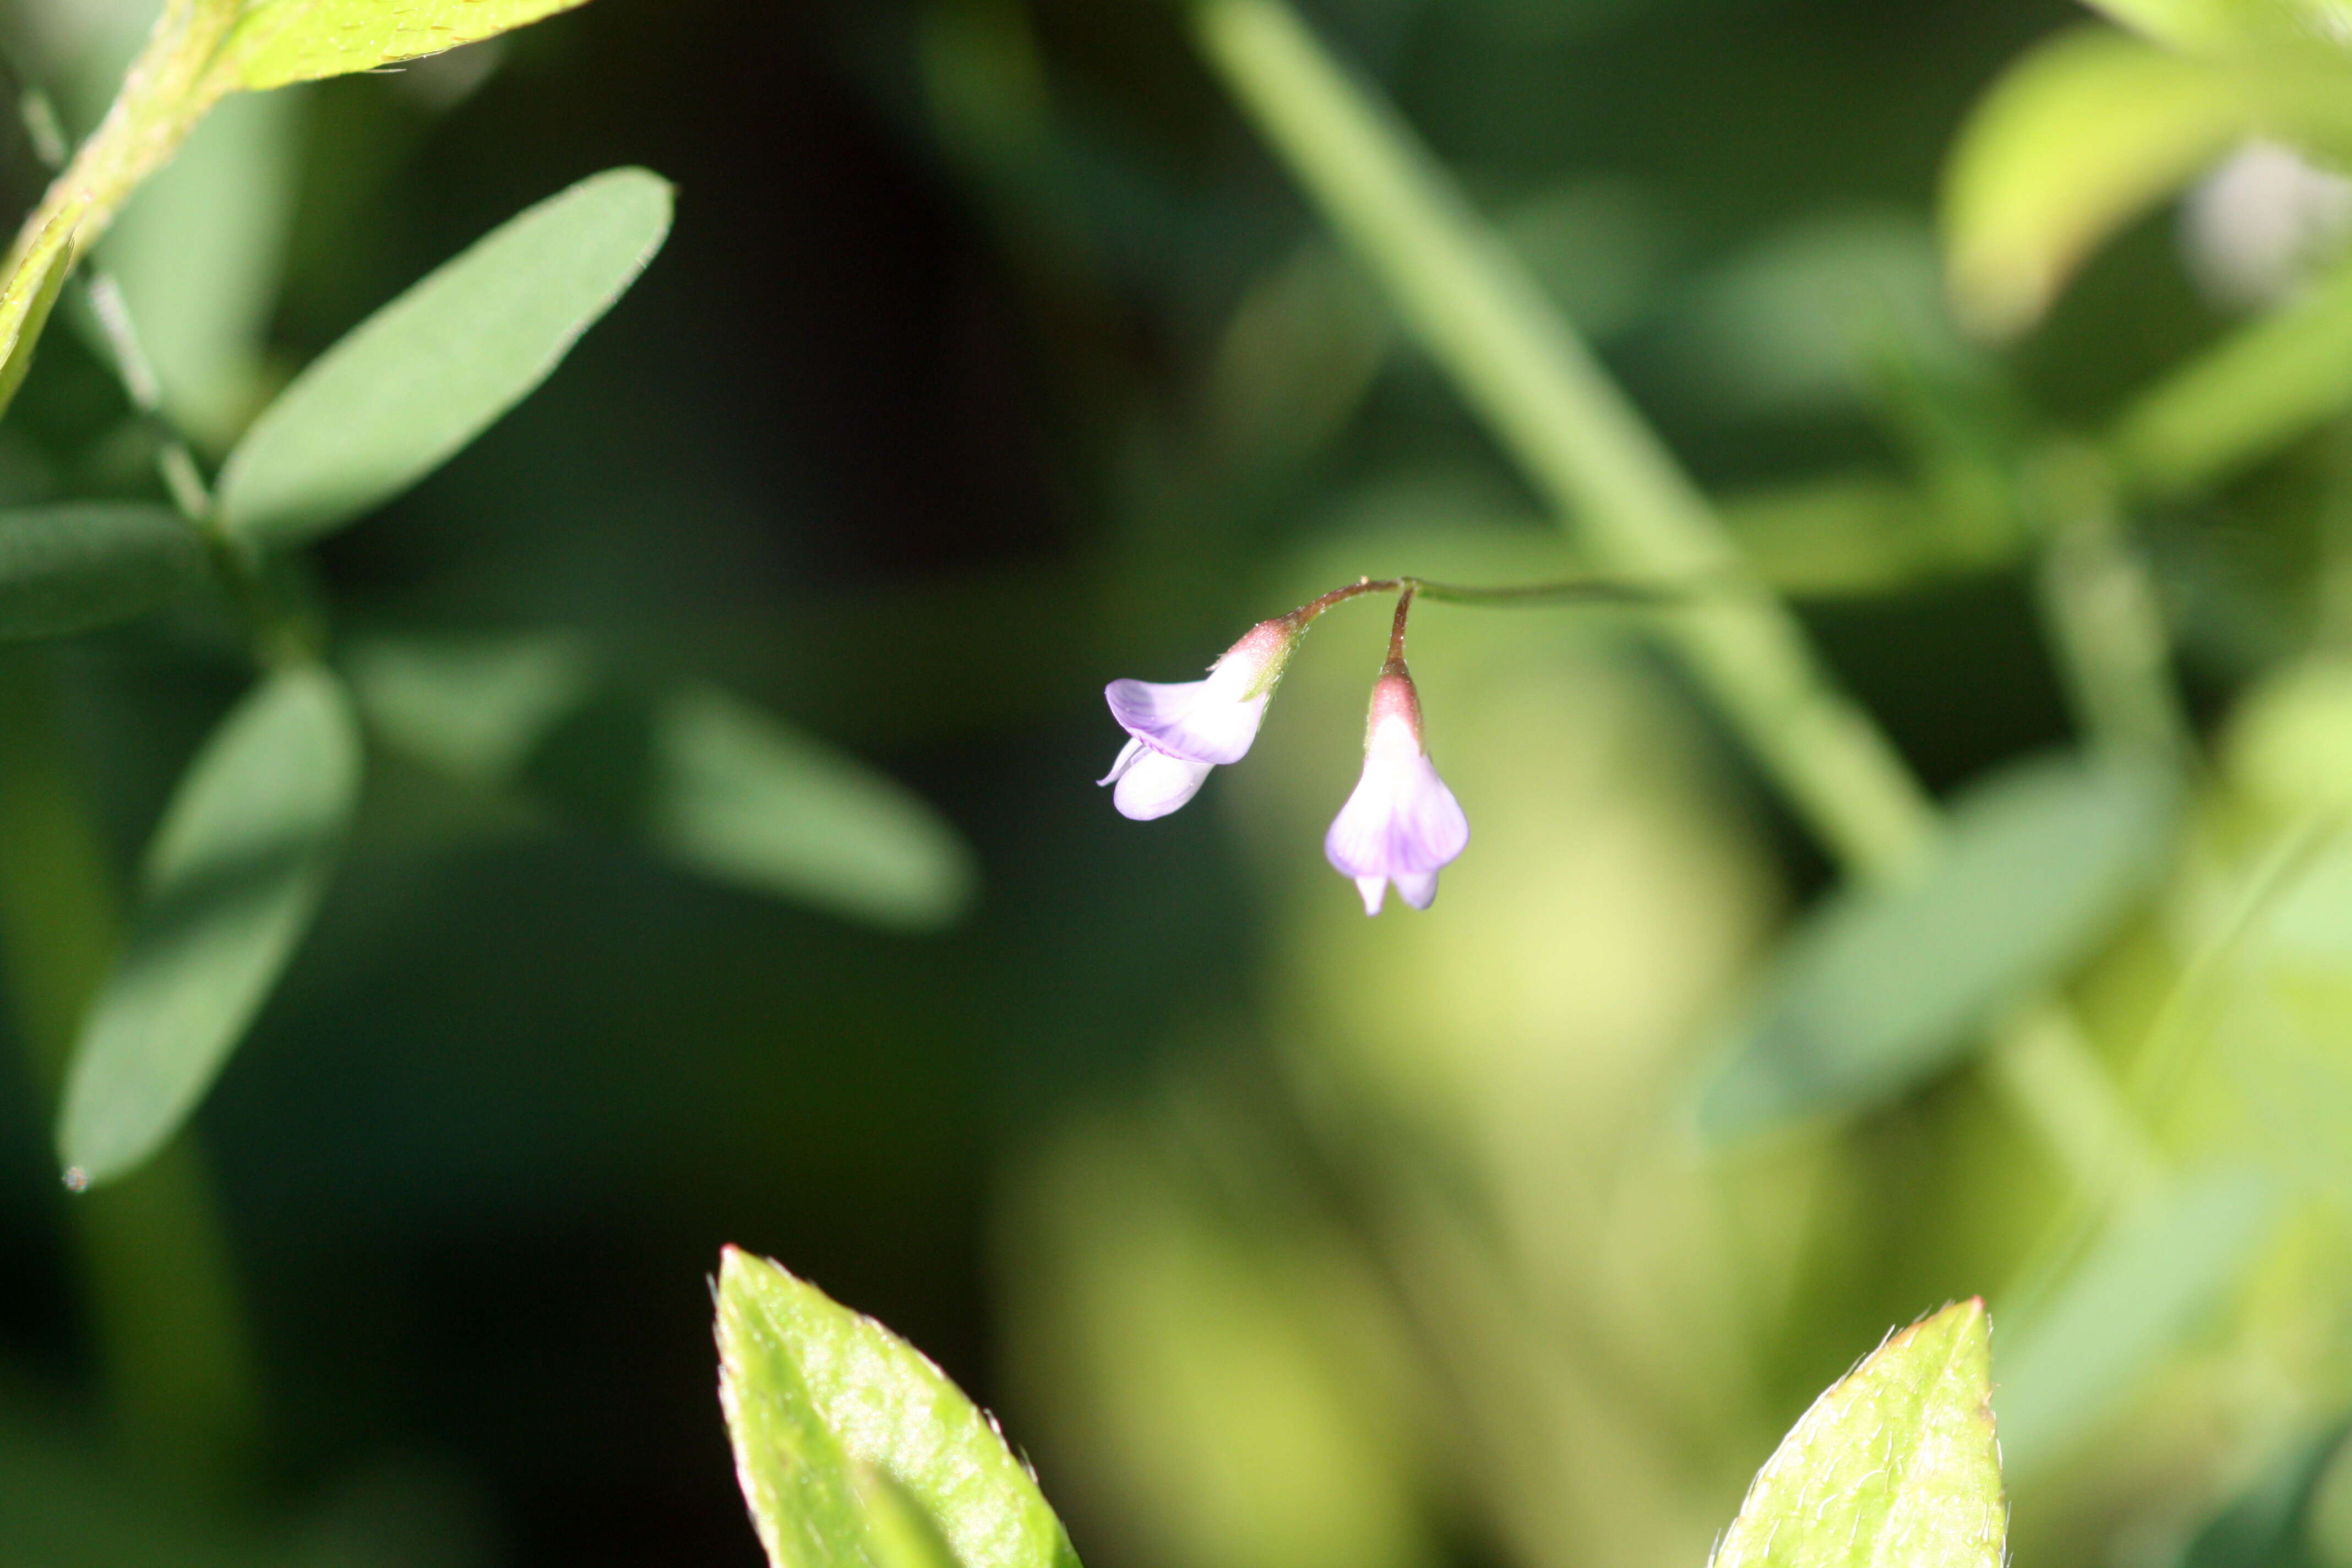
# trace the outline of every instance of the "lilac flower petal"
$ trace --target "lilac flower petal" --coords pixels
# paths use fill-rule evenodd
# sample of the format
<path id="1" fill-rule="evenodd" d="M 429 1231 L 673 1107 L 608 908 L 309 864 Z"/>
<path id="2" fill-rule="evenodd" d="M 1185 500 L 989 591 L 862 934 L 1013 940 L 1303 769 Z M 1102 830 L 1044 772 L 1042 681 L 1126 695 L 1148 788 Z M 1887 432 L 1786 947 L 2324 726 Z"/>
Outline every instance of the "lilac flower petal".
<path id="1" fill-rule="evenodd" d="M 1245 670 L 1219 670 L 1205 680 L 1171 685 L 1129 679 L 1114 680 L 1106 689 L 1106 700 L 1115 718 L 1129 734 L 1170 754 L 1200 762 L 1222 764 L 1240 761 L 1254 742 L 1268 696 L 1264 692 L 1244 700 Z"/>
<path id="2" fill-rule="evenodd" d="M 1121 678 L 1108 684 L 1105 696 L 1116 721 L 1133 734 L 1149 735 L 1181 723 L 1211 683 L 1206 679 L 1178 683 L 1156 683 Z"/>
<path id="3" fill-rule="evenodd" d="M 1114 797 L 1117 807 L 1126 817 L 1139 821 L 1152 820 L 1178 810 L 1196 794 L 1215 764 L 1171 755 L 1150 746 L 1144 746 L 1119 773 Z"/>
<path id="4" fill-rule="evenodd" d="M 1398 893 L 1412 907 L 1417 910 L 1427 910 L 1435 897 L 1439 877 L 1435 870 L 1422 873 L 1403 872 L 1396 874 L 1393 879 Z"/>
<path id="5" fill-rule="evenodd" d="M 1369 745 L 1361 780 L 1327 832 L 1326 856 L 1336 869 L 1356 880 L 1370 914 L 1378 912 L 1389 880 L 1412 907 L 1426 908 L 1435 896 L 1438 870 L 1463 853 L 1469 837 L 1466 816 L 1405 723 L 1378 725 Z"/>
<path id="6" fill-rule="evenodd" d="M 1120 779 L 1130 768 L 1140 753 L 1147 749 L 1144 742 L 1131 738 L 1118 754 L 1107 775 L 1096 782 L 1098 787 L 1113 784 Z"/>

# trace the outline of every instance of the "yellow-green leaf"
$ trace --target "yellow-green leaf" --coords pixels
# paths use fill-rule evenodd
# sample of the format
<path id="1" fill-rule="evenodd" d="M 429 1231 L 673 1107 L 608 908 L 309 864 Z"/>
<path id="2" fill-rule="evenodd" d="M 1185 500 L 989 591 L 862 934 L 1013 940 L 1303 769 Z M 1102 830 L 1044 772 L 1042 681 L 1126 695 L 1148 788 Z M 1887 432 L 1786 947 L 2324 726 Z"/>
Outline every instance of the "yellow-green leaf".
<path id="1" fill-rule="evenodd" d="M 993 1421 L 916 1349 L 873 1321 L 855 1313 L 774 1264 L 730 1247 L 723 1256 L 717 1295 L 721 1398 L 747 1501 L 772 1568 L 919 1568 L 941 1556 L 962 1568 L 1078 1568 L 1076 1553 L 1028 1468 L 1010 1450 Z"/>
<path id="2" fill-rule="evenodd" d="M 2251 130 L 2256 117 L 2239 76 L 2226 68 L 2177 56 L 2111 27 L 2070 28 L 2021 58 L 1976 106 L 1955 142 L 1945 171 L 1942 212 L 1949 285 L 1956 311 L 1971 329 L 1993 337 L 2012 335 L 2037 321 L 2083 258 L 2106 237 L 2190 179 Z"/>
<path id="3" fill-rule="evenodd" d="M 38 340 L 71 268 L 73 228 L 62 216 L 44 228 L 26 249 L 0 294 L 0 412 L 5 412 L 27 374 Z"/>
<path id="4" fill-rule="evenodd" d="M 245 16 L 222 48 L 218 68 L 235 87 L 254 89 L 360 71 L 436 53 L 506 32 L 580 5 L 583 0 L 261 0 Z"/>
<path id="5" fill-rule="evenodd" d="M 1989 1321 L 1980 1300 L 1952 1306 L 1894 1336 L 1814 1403 L 1760 1471 L 1712 1561 L 1712 1568 L 1874 1568 L 1889 1564 L 1939 1568 L 2000 1568 L 2008 1523 L 1992 1415 Z"/>
<path id="6" fill-rule="evenodd" d="M 2345 17 L 2339 0 L 2088 0 L 2095 8 L 2174 47 L 2195 53 L 2223 54 L 2266 47 L 2342 47 Z"/>

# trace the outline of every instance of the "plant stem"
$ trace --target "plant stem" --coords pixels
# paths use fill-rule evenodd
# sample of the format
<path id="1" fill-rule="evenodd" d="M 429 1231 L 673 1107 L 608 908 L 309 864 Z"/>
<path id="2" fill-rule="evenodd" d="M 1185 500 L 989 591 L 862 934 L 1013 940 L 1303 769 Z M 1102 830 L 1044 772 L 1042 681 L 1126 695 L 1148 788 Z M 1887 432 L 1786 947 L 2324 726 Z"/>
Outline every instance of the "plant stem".
<path id="1" fill-rule="evenodd" d="M 1605 567 L 1640 580 L 1747 579 L 1738 550 L 1705 497 L 1526 269 L 1483 226 L 1444 173 L 1392 110 L 1340 69 L 1284 0 L 1192 0 L 1191 19 L 1205 58 L 1324 216 L 1384 287 L 1396 309 L 1531 483 L 1579 531 Z M 1806 821 L 1851 873 L 1879 879 L 1908 875 L 1932 854 L 1940 815 L 1891 743 L 1817 660 L 1792 613 L 1750 579 L 1671 617 L 1663 633 Z M 2078 1183 L 2111 1180 L 2114 1160 L 2136 1169 L 2153 1155 L 2070 1017 L 2054 1003 L 2042 1003 L 1996 1045 L 2010 1069 L 1995 1072 Z"/>
<path id="2" fill-rule="evenodd" d="M 2087 448 L 2063 446 L 2042 456 L 2033 478 L 2049 539 L 2037 578 L 2042 609 L 2074 706 L 2092 742 L 2111 751 L 2146 756 L 2179 768 L 2195 756 L 2194 733 L 2170 676 L 2170 638 L 2155 584 L 2125 532 L 2111 479 L 2103 460 Z"/>
<path id="3" fill-rule="evenodd" d="M 200 1152 L 185 1133 L 141 1173 L 103 1191 L 72 1199 L 64 1213 L 92 1314 L 95 1346 L 119 1420 L 132 1446 L 192 1484 L 214 1490 L 234 1484 L 251 1457 L 257 1433 L 257 1379 L 228 1249 Z M 36 653 L 16 650 L 0 658 L 0 959 L 29 1072 L 44 1099 L 54 1103 L 83 1013 L 112 963 L 118 937 L 114 900 L 98 834 L 85 809 L 52 708 L 47 664 Z"/>
<path id="4" fill-rule="evenodd" d="M 1334 226 L 1370 266 L 1399 310 L 1505 447 L 1549 501 L 1578 520 L 1583 538 L 1608 569 L 1646 578 L 1734 577 L 1742 559 L 1703 496 L 1533 280 L 1484 228 L 1395 117 L 1348 79 L 1281 0 L 1197 0 L 1192 16 L 1207 57 Z M 1736 589 L 1675 620 L 1665 634 L 1842 860 L 1877 872 L 1896 873 L 1920 859 L 1933 833 L 1934 808 L 1878 730 L 1818 667 L 1792 615 L 1767 592 Z"/>
<path id="5" fill-rule="evenodd" d="M 207 78 L 215 56 L 238 19 L 241 0 L 168 0 L 146 43 L 132 63 L 105 118 L 47 189 L 41 202 L 25 219 L 5 266 L 13 275 L 44 234 L 61 222 L 71 236 L 74 255 L 84 254 L 94 246 L 131 192 L 172 157 L 203 117 L 226 91 L 226 82 Z"/>

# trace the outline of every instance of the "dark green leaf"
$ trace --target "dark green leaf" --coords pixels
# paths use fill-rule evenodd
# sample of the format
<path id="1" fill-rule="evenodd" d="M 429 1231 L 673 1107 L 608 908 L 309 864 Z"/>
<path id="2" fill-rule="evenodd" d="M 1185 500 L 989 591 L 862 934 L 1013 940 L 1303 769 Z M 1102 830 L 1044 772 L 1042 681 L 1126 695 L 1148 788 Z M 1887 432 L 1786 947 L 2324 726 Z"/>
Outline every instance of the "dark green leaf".
<path id="1" fill-rule="evenodd" d="M 2276 1209 L 2272 1186 L 2252 1172 L 2221 1168 L 2197 1173 L 2136 1205 L 2116 1221 L 2050 1303 L 2011 1331 L 2000 1362 L 2000 1409 L 2004 1452 L 2013 1475 L 2024 1475 L 2057 1458 L 2117 1413 L 2119 1405 L 2239 1276 L 2266 1236 Z"/>
<path id="2" fill-rule="evenodd" d="M 357 729 L 341 684 L 323 668 L 303 668 L 278 671 L 232 711 L 190 764 L 151 844 L 139 902 L 122 953 L 82 1027 L 69 1068 L 58 1149 L 76 1182 L 96 1184 L 129 1173 L 163 1145 L 198 1103 L 269 993 L 313 917 L 356 800 L 362 765 Z"/>
<path id="3" fill-rule="evenodd" d="M 1970 1300 L 1896 1333 L 1813 1404 L 1759 1472 L 1711 1562 L 1716 1568 L 2001 1568 L 2007 1521 L 1992 1413 L 1989 1324 L 1982 1302 Z"/>
<path id="4" fill-rule="evenodd" d="M 393 499 L 455 454 L 547 378 L 583 332 L 606 311 L 650 261 L 667 236 L 672 210 L 672 187 L 644 169 L 618 169 L 592 177 L 512 219 L 383 308 L 311 364 L 257 421 L 223 468 L 217 501 L 225 526 L 246 538 L 277 547 L 299 542 L 353 520 Z"/>
<path id="5" fill-rule="evenodd" d="M 252 89 L 274 88 L 291 82 L 372 69 L 398 61 L 437 53 L 510 30 L 582 4 L 583 0 L 260 0 L 250 5 L 222 49 L 216 71 L 226 75 L 231 87 Z"/>
<path id="6" fill-rule="evenodd" d="M 722 692 L 705 688 L 686 689 L 661 701 L 654 715 L 655 776 L 646 827 L 652 843 L 685 864 L 750 889 L 828 907 L 877 923 L 921 929 L 950 922 L 969 905 L 976 879 L 971 857 L 958 835 L 927 804 L 894 781 Z"/>
<path id="7" fill-rule="evenodd" d="M 650 696 L 614 682 L 584 639 L 559 632 L 479 637 L 383 638 L 355 650 L 352 670 L 370 721 L 387 741 L 412 757 L 479 786 L 524 785 L 549 802 L 634 835 L 692 869 L 747 889 L 894 929 L 927 929 L 950 922 L 969 905 L 978 876 L 962 837 L 927 803 L 880 772 L 721 691 L 698 686 Z"/>
<path id="8" fill-rule="evenodd" d="M 190 580 L 202 566 L 194 531 L 179 515 L 160 508 L 131 504 L 75 503 L 0 511 L 0 639 L 60 636 L 103 626 L 143 613 Z"/>
<path id="9" fill-rule="evenodd" d="M 1830 897 L 1788 941 L 1726 1066 L 1706 1090 L 1700 1114 L 1709 1132 L 1724 1137 L 1784 1120 L 1848 1110 L 1892 1098 L 1950 1065 L 2011 1004 L 2061 977 L 2106 936 L 2164 866 L 2174 821 L 2176 783 L 2152 765 L 2054 757 L 2007 769 L 1958 798 L 1939 852 L 1924 872 L 1902 885 L 1850 887 Z"/>
<path id="10" fill-rule="evenodd" d="M 775 1265 L 730 1247 L 723 1257 L 717 1297 L 722 1395 L 741 1485 L 772 1568 L 922 1568 L 931 1537 L 943 1542 L 958 1568 L 1077 1568 L 1068 1540 L 1025 1466 L 1010 1451 L 993 1422 L 920 1353 L 873 1321 L 854 1313 Z"/>

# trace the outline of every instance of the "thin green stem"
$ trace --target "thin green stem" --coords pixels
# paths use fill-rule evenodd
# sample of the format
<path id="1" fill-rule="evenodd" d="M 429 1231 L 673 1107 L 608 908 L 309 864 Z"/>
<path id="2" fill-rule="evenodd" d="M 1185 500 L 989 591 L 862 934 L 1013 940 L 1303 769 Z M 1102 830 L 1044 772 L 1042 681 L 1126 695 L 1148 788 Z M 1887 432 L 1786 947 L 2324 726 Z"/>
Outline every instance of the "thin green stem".
<path id="1" fill-rule="evenodd" d="M 1736 575 L 1742 558 L 1704 497 L 1525 269 L 1485 228 L 1396 117 L 1347 78 L 1281 0 L 1197 0 L 1192 14 L 1206 56 L 1328 217 L 1387 288 L 1398 310 L 1532 482 L 1563 514 L 1574 516 L 1589 546 L 1609 569 L 1635 578 L 1674 580 Z M 1898 874 L 1923 858 L 1934 833 L 1934 806 L 1880 731 L 1818 664 L 1791 613 L 1766 591 L 1731 589 L 1667 626 L 1664 634 L 1841 859 L 1874 874 Z"/>
<path id="2" fill-rule="evenodd" d="M 2070 698 L 2092 743 L 2110 751 L 2155 758 L 2173 766 L 2187 765 L 2196 754 L 2195 734 L 2171 676 L 2172 646 L 2158 595 L 2145 561 L 2128 540 L 2106 464 L 2091 449 L 2067 446 L 2045 453 L 2036 467 L 2034 486 L 2049 538 L 2039 574 L 2039 597 Z"/>
<path id="3" fill-rule="evenodd" d="M 221 46 L 238 20 L 242 0 L 167 0 L 144 47 L 131 67 L 109 112 L 22 224 L 5 268 L 12 275 L 53 231 L 70 235 L 73 255 L 85 254 L 95 245 L 121 205 L 142 182 L 169 160 L 230 85 L 209 72 Z"/>
<path id="4" fill-rule="evenodd" d="M 1190 16 L 1204 58 L 1326 218 L 1387 291 L 1394 307 L 1524 474 L 1608 569 L 1643 582 L 1745 577 L 1741 553 L 1708 501 L 1524 267 L 1479 220 L 1446 174 L 1390 108 L 1341 70 L 1284 0 L 1192 0 Z M 1660 630 L 1816 834 L 1853 874 L 1877 879 L 1908 876 L 1933 853 L 1940 814 L 1890 742 L 1819 662 L 1793 613 L 1760 584 L 1731 586 L 1664 622 Z M 2054 1003 L 2043 1003 L 1998 1042 L 1996 1075 L 2079 1182 L 2106 1180 L 2113 1158 L 2135 1166 L 2152 1154 L 2071 1018 Z"/>

